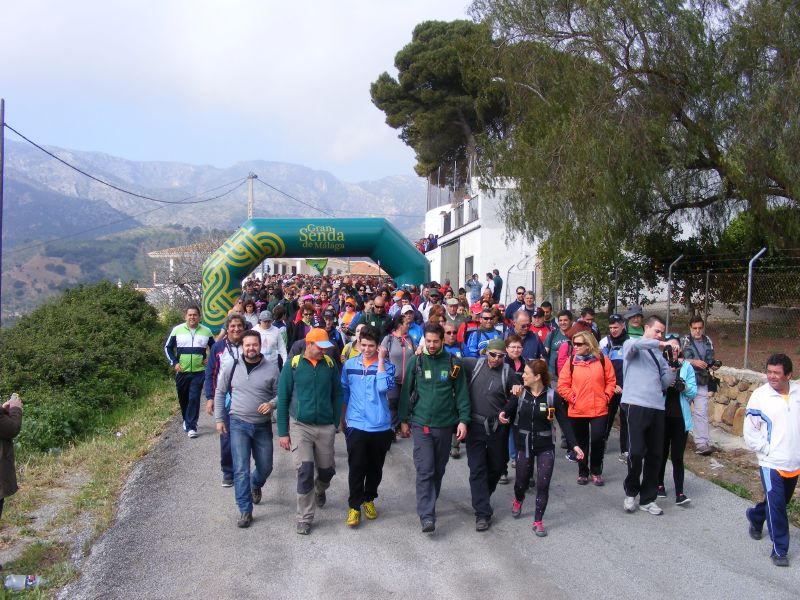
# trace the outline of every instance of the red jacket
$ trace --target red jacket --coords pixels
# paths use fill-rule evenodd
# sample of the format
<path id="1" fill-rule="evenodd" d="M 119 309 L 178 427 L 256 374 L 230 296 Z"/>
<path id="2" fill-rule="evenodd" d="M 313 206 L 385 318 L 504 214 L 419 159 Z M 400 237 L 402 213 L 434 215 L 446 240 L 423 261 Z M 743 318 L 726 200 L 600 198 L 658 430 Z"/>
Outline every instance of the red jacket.
<path id="1" fill-rule="evenodd" d="M 568 404 L 568 417 L 586 417 L 593 418 L 608 414 L 608 403 L 614 393 L 616 382 L 612 361 L 606 357 L 589 361 L 576 361 L 574 356 L 563 367 L 560 371 L 558 380 L 557 391 Z M 573 364 L 575 369 L 570 369 Z"/>

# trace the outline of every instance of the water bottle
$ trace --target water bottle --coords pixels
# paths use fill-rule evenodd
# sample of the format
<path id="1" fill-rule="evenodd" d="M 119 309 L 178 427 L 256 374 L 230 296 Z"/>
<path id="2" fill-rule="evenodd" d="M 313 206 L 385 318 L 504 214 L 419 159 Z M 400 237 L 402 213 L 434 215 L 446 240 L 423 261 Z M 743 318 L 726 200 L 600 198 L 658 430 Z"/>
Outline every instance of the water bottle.
<path id="1" fill-rule="evenodd" d="M 41 584 L 42 582 L 41 578 L 35 575 L 9 575 L 4 578 L 4 586 L 6 590 L 15 590 L 15 591 L 35 588 Z"/>

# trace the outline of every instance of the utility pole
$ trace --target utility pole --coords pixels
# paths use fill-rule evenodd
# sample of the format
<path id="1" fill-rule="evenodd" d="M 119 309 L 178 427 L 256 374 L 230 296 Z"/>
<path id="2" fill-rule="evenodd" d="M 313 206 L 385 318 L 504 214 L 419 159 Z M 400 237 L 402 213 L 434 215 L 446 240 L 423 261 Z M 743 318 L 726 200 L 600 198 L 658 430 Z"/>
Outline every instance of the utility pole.
<path id="1" fill-rule="evenodd" d="M 4 168 L 4 136 L 5 128 L 4 111 L 5 107 L 4 103 L 4 99 L 0 98 L 0 282 L 2 279 L 2 256 L 3 234 L 3 207 L 4 209 L 3 196 Z M 2 304 L 2 285 L 0 284 L 0 307 Z M 2 313 L 0 310 L 0 325 L 2 322 Z"/>
<path id="2" fill-rule="evenodd" d="M 254 197 L 253 180 L 259 177 L 251 171 L 248 175 L 248 195 L 247 218 L 252 220 L 254 211 Z"/>

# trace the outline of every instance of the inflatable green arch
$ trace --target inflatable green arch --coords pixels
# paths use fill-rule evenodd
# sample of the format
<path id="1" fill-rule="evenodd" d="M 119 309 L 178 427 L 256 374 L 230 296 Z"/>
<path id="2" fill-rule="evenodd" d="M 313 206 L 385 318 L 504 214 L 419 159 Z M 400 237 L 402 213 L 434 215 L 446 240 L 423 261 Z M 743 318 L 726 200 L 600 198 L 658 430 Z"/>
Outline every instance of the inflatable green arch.
<path id="1" fill-rule="evenodd" d="M 241 293 L 240 281 L 248 275 L 266 258 L 279 257 L 295 258 L 341 256 L 368 256 L 380 262 L 381 267 L 400 284 L 421 283 L 429 280 L 429 264 L 426 258 L 392 225 L 384 219 L 374 218 L 357 219 L 250 219 L 207 259 L 203 266 L 202 277 L 203 321 L 214 331 L 218 331 L 235 301 Z"/>

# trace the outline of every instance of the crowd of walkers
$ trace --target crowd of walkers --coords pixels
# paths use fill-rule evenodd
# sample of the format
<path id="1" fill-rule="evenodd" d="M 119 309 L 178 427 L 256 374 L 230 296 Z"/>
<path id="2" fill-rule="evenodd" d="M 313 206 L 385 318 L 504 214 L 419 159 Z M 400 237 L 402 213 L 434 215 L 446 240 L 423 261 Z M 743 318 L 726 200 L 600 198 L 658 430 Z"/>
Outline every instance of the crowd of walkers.
<path id="1" fill-rule="evenodd" d="M 446 282 L 396 288 L 389 279 L 303 276 L 249 279 L 216 339 L 200 322 L 199 308 L 187 308 L 186 322 L 173 328 L 164 349 L 176 373 L 176 385 L 187 437 L 195 438 L 202 392 L 219 433 L 222 486 L 234 487 L 240 527 L 249 526 L 273 464 L 273 421 L 277 424 L 280 448 L 292 453 L 297 471 L 296 533 L 310 534 L 316 509 L 324 506 L 335 469 L 333 448 L 336 432 L 344 433 L 348 455 L 348 527 L 379 517 L 376 503 L 386 454 L 399 439 L 412 438 L 417 512 L 423 533 L 435 532 L 437 501 L 448 461 L 466 450 L 471 497 L 477 532 L 490 529 L 493 513 L 491 497 L 497 485 L 509 483 L 508 469 L 515 471 L 511 516 L 520 518 L 529 489 L 535 489 L 532 528 L 537 537 L 548 535 L 544 522 L 558 446 L 577 467 L 576 485 L 605 486 L 603 469 L 608 440 L 618 414 L 620 431 L 620 460 L 627 465 L 622 506 L 625 511 L 662 515 L 658 502 L 671 486 L 675 504 L 685 508 L 691 501 L 684 487 L 684 456 L 690 431 L 698 454 L 713 452 L 708 429 L 707 402 L 715 382 L 714 372 L 720 365 L 700 317 L 693 318 L 686 336 L 666 332 L 663 320 L 654 314 L 645 319 L 640 305 L 608 317 L 608 330 L 601 333 L 591 306 L 582 309 L 578 318 L 568 309 L 554 314 L 550 302 L 537 303 L 534 292 L 519 286 L 507 307 L 499 302 L 503 283 L 497 270 L 481 279 L 476 273 L 458 289 Z M 800 392 L 790 380 L 792 362 L 782 354 L 768 360 L 768 383 L 753 394 L 745 425 L 747 444 L 758 452 L 767 500 L 747 512 L 750 535 L 758 539 L 766 521 L 772 538 L 774 564 L 787 564 L 788 532 L 786 509 L 800 471 Z M 672 461 L 673 484 L 665 483 L 666 461 Z"/>

